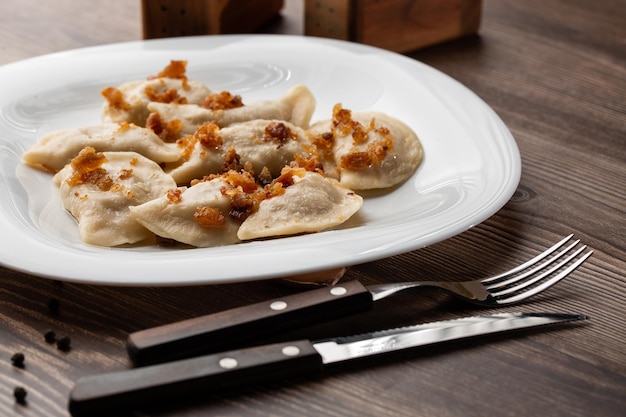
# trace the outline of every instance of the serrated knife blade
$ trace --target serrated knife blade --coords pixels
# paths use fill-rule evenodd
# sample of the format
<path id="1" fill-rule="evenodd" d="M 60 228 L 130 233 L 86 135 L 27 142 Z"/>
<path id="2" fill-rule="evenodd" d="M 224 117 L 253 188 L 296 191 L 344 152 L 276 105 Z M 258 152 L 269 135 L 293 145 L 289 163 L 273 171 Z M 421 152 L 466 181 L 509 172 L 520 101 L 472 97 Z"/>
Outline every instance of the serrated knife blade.
<path id="1" fill-rule="evenodd" d="M 498 314 L 474 316 L 451 320 L 433 322 L 425 324 L 346 337 L 342 337 L 312 343 L 314 347 L 322 357 L 324 364 L 347 361 L 373 355 L 472 337 L 568 321 L 584 320 L 586 316 L 563 313 L 500 313 Z"/>

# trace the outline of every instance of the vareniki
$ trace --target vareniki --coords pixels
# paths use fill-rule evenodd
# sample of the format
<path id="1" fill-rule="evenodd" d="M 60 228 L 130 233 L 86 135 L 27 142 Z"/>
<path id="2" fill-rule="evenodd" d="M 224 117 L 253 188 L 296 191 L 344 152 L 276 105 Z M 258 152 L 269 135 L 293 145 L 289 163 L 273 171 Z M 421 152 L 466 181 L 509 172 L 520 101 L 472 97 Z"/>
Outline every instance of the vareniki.
<path id="1" fill-rule="evenodd" d="M 173 61 L 157 75 L 105 89 L 101 125 L 73 127 L 49 133 L 22 155 L 26 164 L 55 174 L 53 180 L 59 189 L 63 206 L 78 222 L 79 233 L 84 243 L 110 247 L 171 241 L 196 247 L 207 247 L 239 243 L 245 241 L 319 232 L 341 226 L 361 209 L 365 200 L 354 191 L 394 187 L 411 177 L 423 160 L 423 149 L 417 135 L 403 122 L 381 112 L 354 112 L 335 104 L 329 119 L 311 123 L 316 101 L 311 91 L 304 85 L 294 85 L 282 96 L 245 104 L 242 97 L 226 91 L 215 93 L 201 82 L 186 79 L 186 61 Z"/>
<path id="2" fill-rule="evenodd" d="M 53 181 L 59 187 L 64 208 L 78 221 L 80 237 L 84 242 L 101 246 L 114 246 L 136 243 L 151 237 L 151 233 L 130 216 L 129 207 L 145 203 L 165 194 L 169 190 L 176 187 L 174 180 L 161 169 L 158 164 L 134 152 L 97 152 L 92 148 L 86 147 L 69 164 L 54 176 Z"/>

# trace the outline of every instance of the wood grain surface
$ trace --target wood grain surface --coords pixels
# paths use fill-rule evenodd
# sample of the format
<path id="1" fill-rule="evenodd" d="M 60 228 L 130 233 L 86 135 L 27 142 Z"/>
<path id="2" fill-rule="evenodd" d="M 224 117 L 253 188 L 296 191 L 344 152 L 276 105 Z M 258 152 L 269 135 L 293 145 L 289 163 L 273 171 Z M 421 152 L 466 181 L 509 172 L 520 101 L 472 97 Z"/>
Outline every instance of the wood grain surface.
<path id="1" fill-rule="evenodd" d="M 407 54 L 454 77 L 484 99 L 503 119 L 519 144 L 523 167 L 521 182 L 512 199 L 489 220 L 437 245 L 375 262 L 350 267 L 344 279 L 359 279 L 364 283 L 441 278 L 470 279 L 500 272 L 536 254 L 564 235 L 574 233 L 594 250 L 593 256 L 566 281 L 517 309 L 580 312 L 592 317 L 586 324 L 459 343 L 338 369 L 319 377 L 308 376 L 246 389 L 218 398 L 208 398 L 142 411 L 134 416 L 192 417 L 199 416 L 349 417 L 384 416 L 622 416 L 626 407 L 626 219 L 626 8 L 621 0 L 485 0 L 480 34 Z M 131 288 L 73 284 L 34 277 L 0 266 L 0 416 L 68 417 L 67 396 L 77 377 L 131 367 L 123 344 L 129 332 L 301 291 L 276 280 L 208 286 L 153 288 Z M 23 0 L 18 3 L 0 1 L 0 65 L 55 51 L 141 38 L 140 2 L 112 1 Z M 293 332 L 293 336 L 318 337 L 345 334 L 492 311 L 462 304 L 440 293 L 429 291 L 419 295 L 404 295 L 377 304 L 373 311 Z M 283 18 L 262 31 L 303 34 L 301 2 L 287 0 Z M 62 350 L 43 338 L 48 330 L 71 339 L 70 349 Z M 24 404 L 15 401 L 12 390 L 19 386 L 28 391 Z M 24 367 L 13 366 L 10 358 L 18 351 L 25 355 Z"/>

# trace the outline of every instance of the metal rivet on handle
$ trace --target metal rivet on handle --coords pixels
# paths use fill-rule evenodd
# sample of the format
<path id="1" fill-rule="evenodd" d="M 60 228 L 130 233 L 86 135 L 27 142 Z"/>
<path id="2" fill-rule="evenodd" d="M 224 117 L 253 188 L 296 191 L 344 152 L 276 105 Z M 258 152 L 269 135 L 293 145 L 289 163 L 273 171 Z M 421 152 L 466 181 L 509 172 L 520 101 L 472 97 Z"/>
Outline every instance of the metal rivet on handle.
<path id="1" fill-rule="evenodd" d="M 283 310 L 287 307 L 287 303 L 283 301 L 275 301 L 271 303 L 270 306 L 271 309 L 276 311 Z"/>
<path id="2" fill-rule="evenodd" d="M 337 286 L 332 288 L 331 287 L 330 293 L 333 295 L 338 296 L 343 295 L 347 293 L 347 289 L 344 287 Z"/>
<path id="3" fill-rule="evenodd" d="M 227 357 L 226 358 L 222 358 L 219 362 L 219 366 L 225 369 L 232 369 L 238 366 L 238 363 L 236 359 Z"/>
<path id="4" fill-rule="evenodd" d="M 291 346 L 287 346 L 283 347 L 282 352 L 285 356 L 296 356 L 300 353 L 300 349 L 296 346 L 290 345 Z"/>

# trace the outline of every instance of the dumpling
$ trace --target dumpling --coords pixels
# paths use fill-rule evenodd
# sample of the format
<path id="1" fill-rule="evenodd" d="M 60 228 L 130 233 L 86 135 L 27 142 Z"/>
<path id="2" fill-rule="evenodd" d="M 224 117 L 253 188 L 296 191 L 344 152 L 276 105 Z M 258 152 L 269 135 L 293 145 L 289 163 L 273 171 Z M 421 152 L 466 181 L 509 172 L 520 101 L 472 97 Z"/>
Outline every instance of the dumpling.
<path id="1" fill-rule="evenodd" d="M 281 236 L 312 232 L 317 232 L 340 225 L 346 221 L 363 206 L 363 198 L 351 190 L 342 186 L 334 180 L 315 172 L 303 171 L 292 176 L 293 184 L 286 187 L 284 193 L 261 201 L 258 210 L 246 218 L 239 229 L 237 235 L 242 240 Z"/>
<path id="2" fill-rule="evenodd" d="M 140 223 L 157 235 L 183 243 L 198 247 L 209 247 L 230 244 L 239 242 L 237 231 L 240 223 L 229 215 L 231 208 L 230 198 L 222 193 L 222 189 L 230 185 L 220 177 L 208 181 L 200 182 L 190 187 L 182 187 L 144 204 L 130 208 L 131 215 Z"/>
<path id="3" fill-rule="evenodd" d="M 209 247 L 235 243 L 245 240 L 320 231 L 342 224 L 361 208 L 364 200 L 355 193 L 318 173 L 299 168 L 285 167 L 281 175 L 270 184 L 262 188 L 256 184 L 253 177 L 247 172 L 230 171 L 220 175 L 211 176 L 205 180 L 195 181 L 192 186 L 168 191 L 165 195 L 141 205 L 129 208 L 131 215 L 148 229 L 159 236 L 197 247 Z"/>
<path id="4" fill-rule="evenodd" d="M 238 107 L 223 109 L 211 110 L 198 105 L 186 104 L 159 103 L 155 102 L 149 104 L 147 109 L 158 114 L 163 122 L 167 123 L 178 120 L 182 123 L 181 135 L 190 135 L 201 125 L 208 122 L 216 123 L 219 127 L 223 127 L 238 123 L 259 119 L 274 119 L 286 121 L 296 126 L 307 129 L 315 108 L 316 101 L 310 90 L 305 86 L 297 85 L 288 90 L 283 96 L 272 100 L 262 100 Z"/>
<path id="5" fill-rule="evenodd" d="M 89 146 L 100 152 L 109 151 L 129 151 L 136 152 L 158 163 L 178 161 L 182 156 L 177 146 L 163 142 L 159 137 L 150 130 L 128 123 L 107 123 L 100 125 L 78 128 L 65 129 L 51 133 L 45 136 L 29 150 L 23 154 L 23 159 L 27 164 L 50 171 L 56 172 L 61 169 L 85 147 Z"/>
<path id="6" fill-rule="evenodd" d="M 156 76 L 147 79 L 127 82 L 117 87 L 108 87 L 102 90 L 102 95 L 106 100 L 102 109 L 102 122 L 130 122 L 143 127 L 150 112 L 147 107 L 149 102 L 172 103 L 183 103 L 198 104 L 202 103 L 206 96 L 211 94 L 211 90 L 201 82 L 193 80 L 188 80 L 185 74 L 186 61 L 173 61 Z"/>
<path id="7" fill-rule="evenodd" d="M 423 148 L 419 139 L 412 129 L 399 120 L 382 113 L 374 112 L 353 113 L 349 110 L 343 109 L 338 103 L 333 110 L 333 119 L 316 123 L 309 130 L 315 137 L 314 141 L 317 145 L 326 175 L 336 179 L 343 185 L 354 190 L 376 189 L 394 186 L 408 179 L 416 170 L 423 160 Z"/>
<path id="8" fill-rule="evenodd" d="M 165 194 L 176 187 L 174 180 L 161 169 L 159 165 L 135 152 L 97 152 L 92 148 L 86 147 L 71 162 L 54 176 L 53 181 L 59 187 L 63 206 L 77 220 L 80 237 L 85 243 L 109 247 L 140 242 L 154 235 L 130 216 L 129 207 L 145 203 Z"/>
<path id="9" fill-rule="evenodd" d="M 294 159 L 295 155 L 309 156 L 314 149 L 307 132 L 300 128 L 287 122 L 275 120 L 254 120 L 221 128 L 212 123 L 202 125 L 193 135 L 179 140 L 178 144 L 182 148 L 183 160 L 181 164 L 173 164 L 166 166 L 166 170 L 176 181 L 180 185 L 186 184 L 193 180 L 211 174 L 222 173 L 224 166 L 229 167 L 235 158 L 241 166 L 248 164 L 253 171 L 259 173 L 266 166 L 273 178 L 279 175 L 282 168 Z"/>

